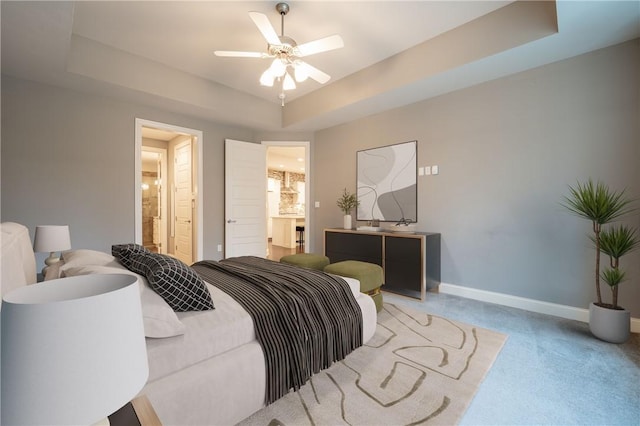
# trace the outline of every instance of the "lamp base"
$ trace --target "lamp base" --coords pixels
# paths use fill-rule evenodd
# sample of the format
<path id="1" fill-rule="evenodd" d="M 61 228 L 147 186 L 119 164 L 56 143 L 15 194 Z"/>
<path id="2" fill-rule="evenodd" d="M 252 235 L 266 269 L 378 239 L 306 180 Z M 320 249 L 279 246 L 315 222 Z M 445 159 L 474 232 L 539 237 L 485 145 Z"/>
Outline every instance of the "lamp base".
<path id="1" fill-rule="evenodd" d="M 93 426 L 110 426 L 110 422 L 108 417 L 105 418 L 101 420 L 100 420 L 92 425 Z"/>
<path id="2" fill-rule="evenodd" d="M 42 274 L 43 280 L 46 276 L 46 273 L 49 267 L 59 262 L 60 258 L 55 255 L 56 252 L 50 252 L 50 255 L 46 258 L 44 262 L 46 266 L 42 269 Z"/>

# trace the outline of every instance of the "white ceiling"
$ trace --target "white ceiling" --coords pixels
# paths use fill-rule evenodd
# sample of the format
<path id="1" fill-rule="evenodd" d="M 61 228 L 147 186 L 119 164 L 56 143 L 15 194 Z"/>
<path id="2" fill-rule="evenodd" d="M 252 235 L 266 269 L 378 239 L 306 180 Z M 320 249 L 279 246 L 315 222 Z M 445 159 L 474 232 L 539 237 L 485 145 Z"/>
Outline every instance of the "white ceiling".
<path id="1" fill-rule="evenodd" d="M 431 72 L 427 64 L 445 62 L 450 52 L 438 52 L 427 58 L 419 57 L 415 46 L 425 46 L 450 30 L 458 30 L 514 6 L 509 1 L 289 1 L 291 10 L 285 18 L 285 34 L 303 43 L 334 34 L 342 35 L 344 48 L 307 57 L 307 62 L 331 75 L 331 81 L 323 86 L 312 80 L 299 84 L 296 90 L 287 94 L 287 106 L 279 107 L 278 89 L 259 86 L 258 77 L 269 64 L 268 59 L 222 58 L 214 56 L 213 50 L 265 51 L 266 43 L 248 15 L 249 10 L 267 14 L 276 31 L 280 33 L 280 17 L 275 10 L 276 1 L 212 1 L 2 2 L 2 73 L 97 94 L 117 97 L 207 119 L 264 130 L 313 131 L 552 62 L 632 39 L 640 36 L 640 1 L 562 1 L 557 3 L 557 32 L 515 42 L 523 36 L 518 32 L 534 19 L 533 14 L 520 22 L 507 22 L 495 31 L 495 51 Z M 393 72 L 385 82 L 384 76 L 367 80 L 367 70 L 385 70 L 393 65 L 403 51 L 409 62 L 425 69 L 410 81 L 392 81 Z M 472 52 L 481 52 L 474 44 L 492 38 L 486 31 L 480 36 L 457 40 Z M 355 74 L 366 91 L 352 89 Z"/>
<path id="2" fill-rule="evenodd" d="M 305 157 L 305 147 L 300 147 L 269 146 L 267 150 L 267 164 L 268 168 L 276 170 L 293 172 L 302 174 L 306 174 Z"/>

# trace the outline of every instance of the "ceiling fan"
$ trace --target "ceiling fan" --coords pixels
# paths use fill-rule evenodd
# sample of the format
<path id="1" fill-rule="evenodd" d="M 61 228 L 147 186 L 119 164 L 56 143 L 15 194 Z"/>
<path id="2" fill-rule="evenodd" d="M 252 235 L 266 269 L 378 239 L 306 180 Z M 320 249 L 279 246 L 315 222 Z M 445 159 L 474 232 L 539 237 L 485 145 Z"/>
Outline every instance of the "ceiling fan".
<path id="1" fill-rule="evenodd" d="M 279 97 L 284 107 L 285 90 L 291 90 L 296 88 L 295 82 L 303 82 L 309 77 L 322 84 L 326 83 L 331 77 L 327 74 L 303 61 L 302 58 L 315 54 L 344 47 L 344 43 L 340 35 L 334 35 L 298 45 L 292 38 L 284 35 L 284 16 L 290 11 L 289 4 L 280 2 L 275 6 L 276 10 L 281 14 L 281 36 L 278 35 L 265 14 L 253 11 L 249 15 L 268 43 L 266 52 L 224 51 L 216 50 L 214 55 L 224 57 L 257 58 L 273 58 L 272 65 L 260 76 L 260 84 L 271 88 L 276 80 L 282 83 Z M 288 71 L 293 70 L 294 79 Z"/>

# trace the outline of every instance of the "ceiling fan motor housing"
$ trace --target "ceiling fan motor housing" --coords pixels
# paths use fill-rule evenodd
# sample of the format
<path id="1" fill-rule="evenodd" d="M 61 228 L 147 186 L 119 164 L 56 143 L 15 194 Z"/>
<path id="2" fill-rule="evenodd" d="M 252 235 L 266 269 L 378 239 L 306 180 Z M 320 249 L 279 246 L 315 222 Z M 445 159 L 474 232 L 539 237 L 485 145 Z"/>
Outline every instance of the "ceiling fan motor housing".
<path id="1" fill-rule="evenodd" d="M 283 36 L 279 36 L 281 43 L 280 45 L 275 45 L 269 44 L 268 49 L 269 55 L 276 56 L 276 57 L 296 55 L 295 48 L 298 44 L 293 39 L 287 36 L 281 35 Z"/>

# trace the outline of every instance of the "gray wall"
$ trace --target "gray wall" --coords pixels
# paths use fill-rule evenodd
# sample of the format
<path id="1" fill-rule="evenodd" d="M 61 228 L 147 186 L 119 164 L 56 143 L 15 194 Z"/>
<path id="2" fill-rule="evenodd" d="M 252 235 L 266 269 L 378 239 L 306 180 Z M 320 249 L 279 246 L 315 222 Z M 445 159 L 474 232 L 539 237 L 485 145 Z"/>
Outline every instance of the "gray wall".
<path id="1" fill-rule="evenodd" d="M 141 118 L 204 131 L 204 258 L 219 259 L 216 246 L 224 240 L 224 138 L 252 141 L 271 140 L 312 140 L 312 201 L 320 201 L 321 208 L 310 208 L 314 235 L 313 251 L 322 252 L 322 228 L 342 226 L 342 216 L 335 203 L 343 187 L 355 190 L 355 151 L 414 139 L 419 141 L 419 166 L 439 164 L 441 175 L 419 178 L 419 229 L 442 232 L 442 282 L 585 308 L 593 298 L 592 272 L 593 252 L 587 239 L 589 224 L 564 212 L 559 203 L 569 184 L 592 177 L 618 188 L 627 187 L 630 194 L 640 199 L 640 82 L 640 46 L 637 40 L 316 133 L 264 133 L 184 116 L 144 106 L 75 92 L 4 76 L 2 82 L 1 220 L 23 222 L 33 232 L 37 224 L 70 224 L 73 246 L 106 250 L 115 242 L 131 241 L 134 237 L 134 119 Z M 631 279 L 621 287 L 621 300 L 635 317 L 640 317 L 640 251 L 623 259 Z M 640 225 L 638 215 L 628 222 Z M 39 269 L 45 255 L 39 256 Z"/>
<path id="2" fill-rule="evenodd" d="M 442 233 L 442 282 L 582 308 L 594 299 L 593 271 L 594 253 L 586 236 L 591 230 L 589 222 L 566 213 L 559 204 L 569 185 L 589 178 L 600 179 L 617 189 L 625 188 L 632 197 L 640 199 L 640 42 L 634 41 L 504 78 L 316 133 L 313 166 L 315 175 L 313 197 L 322 204 L 315 212 L 315 251 L 322 252 L 322 228 L 342 226 L 342 214 L 335 203 L 343 187 L 355 192 L 355 167 L 357 150 L 418 139 L 418 166 L 439 165 L 440 175 L 419 177 L 419 230 Z M 620 302 L 636 317 L 640 317 L 640 250 L 622 259 L 631 280 L 622 284 Z M 628 222 L 640 226 L 639 215 Z M 603 294 L 609 297 L 611 291 L 603 287 Z"/>
<path id="3" fill-rule="evenodd" d="M 223 125 L 138 105 L 80 93 L 17 79 L 2 75 L 2 84 L 1 221 L 17 221 L 29 227 L 32 237 L 37 224 L 70 224 L 73 248 L 89 248 L 110 251 L 111 244 L 118 242 L 134 241 L 134 143 L 135 117 L 203 131 L 204 258 L 220 259 L 216 246 L 224 242 L 224 138 L 253 141 L 253 130 Z M 43 255 L 38 254 L 38 268 L 42 267 Z"/>

